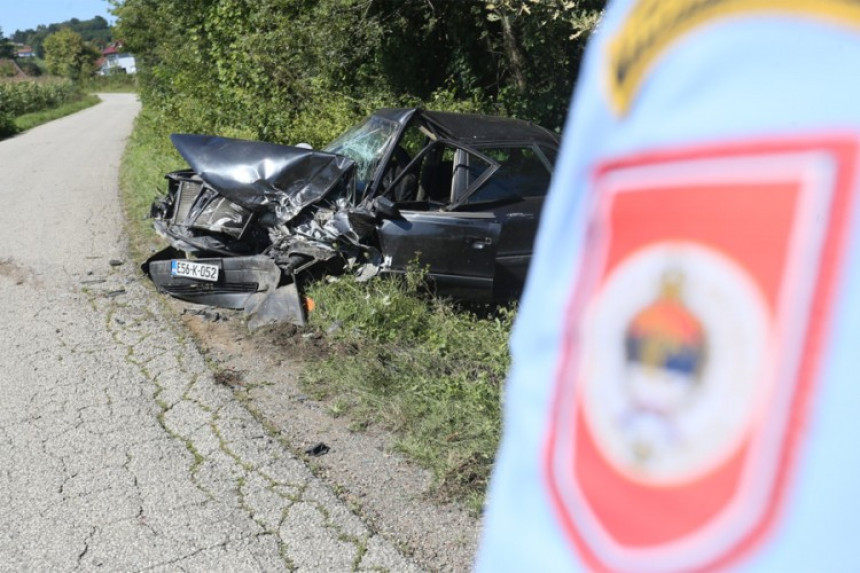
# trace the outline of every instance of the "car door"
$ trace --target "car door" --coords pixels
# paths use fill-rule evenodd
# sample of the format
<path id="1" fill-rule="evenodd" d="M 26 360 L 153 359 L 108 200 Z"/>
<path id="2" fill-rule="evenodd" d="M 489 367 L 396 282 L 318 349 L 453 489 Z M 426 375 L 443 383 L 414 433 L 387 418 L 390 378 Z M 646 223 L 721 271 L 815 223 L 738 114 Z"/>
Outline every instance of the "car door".
<path id="1" fill-rule="evenodd" d="M 410 262 L 417 261 L 429 274 L 442 294 L 475 300 L 487 300 L 492 297 L 496 254 L 501 226 L 495 214 L 489 211 L 473 210 L 449 210 L 457 199 L 482 183 L 498 168 L 498 164 L 491 159 L 473 150 L 449 141 L 438 141 L 428 146 L 414 162 L 415 172 L 411 175 L 420 181 L 419 200 L 398 204 L 397 216 L 383 218 L 378 228 L 381 250 L 394 272 L 402 272 Z"/>
<path id="2" fill-rule="evenodd" d="M 525 280 L 530 263 L 545 196 L 550 183 L 552 164 L 544 151 L 532 144 L 507 144 L 480 148 L 481 152 L 499 163 L 500 167 L 485 183 L 462 197 L 453 207 L 457 211 L 465 210 L 492 213 L 501 227 L 496 252 L 496 262 L 493 297 L 498 300 L 514 298 L 519 295 Z"/>

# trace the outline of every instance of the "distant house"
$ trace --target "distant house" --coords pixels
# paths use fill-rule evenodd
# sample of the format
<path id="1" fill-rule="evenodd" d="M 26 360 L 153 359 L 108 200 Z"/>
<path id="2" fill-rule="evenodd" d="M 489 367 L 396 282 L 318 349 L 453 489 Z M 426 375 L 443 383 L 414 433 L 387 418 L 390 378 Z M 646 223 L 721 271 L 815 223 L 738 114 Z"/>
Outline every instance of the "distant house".
<path id="1" fill-rule="evenodd" d="M 122 51 L 123 46 L 122 42 L 115 42 L 110 44 L 102 50 L 102 57 L 96 63 L 98 75 L 108 75 L 116 73 L 123 73 L 132 74 L 136 73 L 136 65 L 134 55 Z"/>
<path id="2" fill-rule="evenodd" d="M 15 43 L 15 58 L 34 58 L 37 56 L 31 46 Z"/>

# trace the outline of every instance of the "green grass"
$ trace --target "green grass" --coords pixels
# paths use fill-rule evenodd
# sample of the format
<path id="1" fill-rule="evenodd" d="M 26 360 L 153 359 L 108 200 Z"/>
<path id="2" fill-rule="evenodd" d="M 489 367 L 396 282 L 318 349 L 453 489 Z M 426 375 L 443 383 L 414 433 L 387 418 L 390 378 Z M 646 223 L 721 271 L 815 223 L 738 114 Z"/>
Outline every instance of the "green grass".
<path id="1" fill-rule="evenodd" d="M 382 278 L 361 284 L 346 276 L 333 283 L 324 281 L 310 287 L 308 294 L 315 302 L 309 325 L 326 336 L 329 353 L 302 374 L 300 380 L 305 391 L 319 398 L 337 400 L 339 415 L 348 415 L 356 426 L 379 425 L 397 433 L 397 449 L 434 472 L 438 496 L 444 499 L 465 499 L 473 510 L 479 511 L 500 435 L 501 389 L 510 362 L 507 343 L 515 311 L 508 309 L 485 310 L 482 316 L 426 294 L 421 271 L 414 267 L 404 280 Z"/>
<path id="2" fill-rule="evenodd" d="M 96 104 L 100 101 L 96 95 L 86 92 L 137 92 L 137 76 L 121 75 L 104 77 L 95 77 L 78 84 L 55 77 L 42 77 L 21 81 L 6 80 L 0 82 L 0 140 L 61 117 L 72 114 Z"/>
<path id="3" fill-rule="evenodd" d="M 185 167 L 185 163 L 171 145 L 165 133 L 158 128 L 157 122 L 152 113 L 145 109 L 137 117 L 134 128 L 126 147 L 120 169 L 120 186 L 127 222 L 126 227 L 133 256 L 139 261 L 148 257 L 153 251 L 165 247 L 164 242 L 157 237 L 152 226 L 152 221 L 148 218 L 152 202 L 166 192 L 166 181 L 163 176 L 168 172 Z"/>
<path id="4" fill-rule="evenodd" d="M 86 80 L 81 83 L 81 87 L 86 91 L 94 93 L 136 93 L 138 90 L 137 76 L 126 74 L 114 74 L 107 76 L 95 76 Z"/>
<path id="5" fill-rule="evenodd" d="M 48 122 L 77 112 L 100 103 L 101 100 L 96 95 L 87 95 L 78 100 L 65 103 L 57 107 L 36 112 L 24 114 L 14 119 L 14 124 L 17 131 L 25 131 L 37 126 Z"/>

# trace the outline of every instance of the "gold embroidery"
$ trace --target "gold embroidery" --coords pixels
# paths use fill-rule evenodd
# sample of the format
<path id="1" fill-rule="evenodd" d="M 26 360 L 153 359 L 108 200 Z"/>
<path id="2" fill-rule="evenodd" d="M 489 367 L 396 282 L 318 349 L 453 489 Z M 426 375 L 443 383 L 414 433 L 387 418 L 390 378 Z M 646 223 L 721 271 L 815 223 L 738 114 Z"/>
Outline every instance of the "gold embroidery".
<path id="1" fill-rule="evenodd" d="M 654 63 L 674 42 L 693 29 L 720 18 L 735 15 L 757 13 L 779 13 L 815 17 L 839 23 L 860 27 L 860 1 L 856 0 L 640 0 L 633 7 L 625 22 L 615 34 L 608 46 L 609 68 L 608 80 L 612 103 L 618 113 L 625 114 Z"/>

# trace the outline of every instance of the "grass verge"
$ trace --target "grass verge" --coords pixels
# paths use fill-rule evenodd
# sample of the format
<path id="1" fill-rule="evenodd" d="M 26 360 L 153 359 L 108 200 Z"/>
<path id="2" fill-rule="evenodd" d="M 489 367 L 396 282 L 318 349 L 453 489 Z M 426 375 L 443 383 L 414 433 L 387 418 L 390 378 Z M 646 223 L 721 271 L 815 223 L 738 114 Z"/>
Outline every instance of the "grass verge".
<path id="1" fill-rule="evenodd" d="M 333 282 L 320 282 L 308 289 L 316 307 L 310 318 L 310 326 L 325 335 L 329 352 L 301 374 L 301 382 L 306 393 L 331 401 L 331 410 L 349 416 L 355 426 L 380 425 L 397 434 L 397 449 L 434 472 L 438 497 L 445 499 L 464 499 L 475 512 L 480 509 L 500 434 L 500 414 L 501 388 L 509 366 L 508 340 L 515 311 L 504 308 L 484 311 L 481 315 L 426 294 L 422 272 L 414 266 L 404 279 L 381 278 L 360 284 L 348 276 Z"/>
<path id="2" fill-rule="evenodd" d="M 14 119 L 15 128 L 20 132 L 25 131 L 37 126 L 59 118 L 67 116 L 97 104 L 101 101 L 97 96 L 91 94 L 84 96 L 80 99 L 63 104 L 55 108 L 48 109 L 22 115 Z"/>
<path id="3" fill-rule="evenodd" d="M 115 74 L 106 76 L 94 76 L 81 82 L 81 88 L 88 92 L 109 93 L 129 93 L 138 91 L 138 79 L 136 75 L 132 74 Z"/>
<path id="4" fill-rule="evenodd" d="M 185 163 L 170 144 L 165 134 L 157 127 L 157 123 L 150 112 L 145 109 L 137 117 L 134 128 L 125 149 L 120 170 L 120 189 L 127 222 L 126 226 L 131 252 L 134 258 L 140 262 L 157 249 L 165 246 L 155 233 L 149 216 L 150 206 L 154 199 L 166 192 L 166 182 L 163 176 L 168 172 L 185 167 Z"/>

